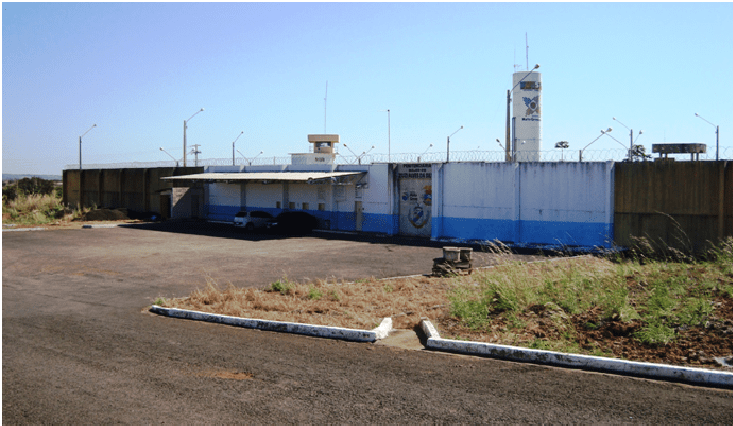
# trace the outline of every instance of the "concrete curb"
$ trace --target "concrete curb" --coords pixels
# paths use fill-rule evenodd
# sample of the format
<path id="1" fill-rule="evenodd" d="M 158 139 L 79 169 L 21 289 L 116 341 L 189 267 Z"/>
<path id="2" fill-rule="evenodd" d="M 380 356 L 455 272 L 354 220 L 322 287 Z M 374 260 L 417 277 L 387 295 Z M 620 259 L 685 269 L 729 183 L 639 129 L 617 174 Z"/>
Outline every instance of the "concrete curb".
<path id="1" fill-rule="evenodd" d="M 204 312 L 171 308 L 165 308 L 154 305 L 150 307 L 151 312 L 170 317 L 212 322 L 247 328 L 271 331 L 286 332 L 358 342 L 372 342 L 386 338 L 392 327 L 392 318 L 384 318 L 378 327 L 370 331 L 308 324 L 242 318 Z"/>
<path id="2" fill-rule="evenodd" d="M 683 367 L 641 362 L 627 361 L 618 359 L 578 354 L 570 354 L 503 345 L 442 339 L 430 321 L 422 319 L 421 327 L 427 338 L 426 348 L 437 351 L 456 352 L 466 354 L 486 355 L 507 360 L 543 364 L 564 367 L 578 368 L 613 373 L 655 378 L 678 380 L 683 382 L 733 388 L 733 373 L 690 367 Z"/>
<path id="3" fill-rule="evenodd" d="M 83 226 L 82 224 L 82 229 L 88 229 L 107 228 L 115 228 L 119 226 L 119 224 L 84 224 Z"/>
<path id="4" fill-rule="evenodd" d="M 18 228 L 14 229 L 2 229 L 3 232 L 15 232 L 34 231 L 43 231 L 48 229 L 46 228 Z"/>

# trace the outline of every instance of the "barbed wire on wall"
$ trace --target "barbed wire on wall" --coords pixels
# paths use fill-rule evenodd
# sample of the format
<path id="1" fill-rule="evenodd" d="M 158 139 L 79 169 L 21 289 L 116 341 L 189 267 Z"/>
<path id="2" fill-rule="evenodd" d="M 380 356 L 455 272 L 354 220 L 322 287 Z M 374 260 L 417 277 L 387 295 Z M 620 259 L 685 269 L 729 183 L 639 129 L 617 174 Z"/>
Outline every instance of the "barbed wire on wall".
<path id="1" fill-rule="evenodd" d="M 446 159 L 446 152 L 430 152 L 421 154 L 413 153 L 377 154 L 366 154 L 358 156 L 337 154 L 334 161 L 338 165 L 344 165 L 386 163 L 443 163 Z M 479 151 L 458 151 L 449 153 L 451 162 L 505 162 L 505 151 Z M 84 164 L 83 169 L 143 168 L 154 168 L 182 166 L 182 162 L 168 161 L 159 161 L 155 162 L 131 162 L 100 164 Z M 627 161 L 628 155 L 628 150 L 620 149 L 588 150 L 582 153 L 583 162 Z M 565 149 L 557 149 L 549 151 L 540 151 L 539 156 L 539 162 L 578 162 L 580 155 L 579 150 Z M 251 159 L 235 158 L 235 166 L 291 165 L 291 156 L 261 157 L 259 156 Z M 187 166 L 232 166 L 232 158 L 210 158 L 187 162 Z M 719 160 L 733 161 L 733 147 L 720 147 Z M 715 147 L 707 152 L 699 155 L 699 161 L 714 161 L 716 156 Z M 688 154 L 673 154 L 674 161 L 693 161 L 697 160 L 697 153 L 692 157 Z M 647 157 L 634 157 L 634 161 L 654 161 L 655 154 L 647 154 Z M 65 166 L 67 170 L 78 169 L 78 164 Z"/>

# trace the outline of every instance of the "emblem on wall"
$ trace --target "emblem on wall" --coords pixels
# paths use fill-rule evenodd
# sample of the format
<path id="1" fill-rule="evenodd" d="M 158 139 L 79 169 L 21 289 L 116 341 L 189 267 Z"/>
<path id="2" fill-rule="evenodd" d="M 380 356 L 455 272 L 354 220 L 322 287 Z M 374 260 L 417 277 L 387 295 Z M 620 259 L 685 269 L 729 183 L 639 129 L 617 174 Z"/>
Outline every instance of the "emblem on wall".
<path id="1" fill-rule="evenodd" d="M 410 208 L 408 219 L 413 226 L 418 229 L 422 228 L 427 222 L 429 217 L 429 212 L 427 212 L 421 206 L 417 205 Z"/>
<path id="2" fill-rule="evenodd" d="M 408 214 L 408 219 L 412 226 L 419 230 L 427 224 L 430 217 L 430 207 L 432 204 L 432 186 L 431 185 L 423 187 L 423 194 L 419 197 L 415 191 L 404 191 L 401 198 L 405 201 L 409 201 L 414 204 L 410 208 Z"/>
<path id="3" fill-rule="evenodd" d="M 538 100 L 539 96 L 536 96 L 532 98 L 524 97 L 522 98 L 525 103 L 527 107 L 526 115 L 539 114 L 540 114 L 539 102 Z"/>

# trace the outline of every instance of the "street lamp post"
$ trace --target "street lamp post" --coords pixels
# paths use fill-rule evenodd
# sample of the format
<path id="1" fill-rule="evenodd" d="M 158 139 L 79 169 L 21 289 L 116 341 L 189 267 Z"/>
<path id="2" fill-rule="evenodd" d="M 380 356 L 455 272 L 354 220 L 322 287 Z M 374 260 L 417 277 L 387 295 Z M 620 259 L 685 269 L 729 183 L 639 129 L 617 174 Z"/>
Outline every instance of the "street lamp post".
<path id="1" fill-rule="evenodd" d="M 390 109 L 386 109 L 388 110 L 379 110 L 382 112 L 387 112 L 388 114 L 388 163 L 392 162 L 391 161 L 391 113 Z"/>
<path id="2" fill-rule="evenodd" d="M 418 163 L 422 162 L 422 158 L 433 146 L 432 142 L 425 151 L 419 156 L 418 157 L 417 162 L 418 160 Z"/>
<path id="3" fill-rule="evenodd" d="M 358 159 L 358 155 L 353 151 L 352 151 L 346 143 L 343 143 L 342 146 L 348 150 L 354 157 Z M 354 160 L 354 165 L 356 162 L 356 160 Z"/>
<path id="4" fill-rule="evenodd" d="M 555 143 L 554 147 L 556 148 L 560 148 L 561 150 L 561 162 L 564 162 L 564 149 L 568 148 L 569 147 L 569 143 L 566 141 L 561 141 L 556 143 Z"/>
<path id="5" fill-rule="evenodd" d="M 450 154 L 450 137 L 452 136 L 465 127 L 461 126 L 460 128 L 447 137 L 447 163 L 450 162 L 449 156 Z"/>
<path id="6" fill-rule="evenodd" d="M 712 125 L 716 128 L 716 161 L 719 161 L 719 126 L 712 123 L 702 117 L 697 113 L 695 113 L 695 116 Z"/>
<path id="7" fill-rule="evenodd" d="M 363 153 L 358 156 L 358 164 L 361 165 L 361 158 L 365 156 L 375 148 L 375 146 L 371 146 L 371 147 L 369 150 L 361 152 Z"/>
<path id="8" fill-rule="evenodd" d="M 633 130 L 631 129 L 623 123 L 618 120 L 614 117 L 613 116 L 613 120 L 616 121 L 630 131 L 630 144 L 629 148 L 628 161 L 633 161 L 634 151 L 634 145 L 635 141 L 633 135 Z M 640 135 L 644 132 L 640 130 L 637 135 L 637 141 L 639 136 Z"/>
<path id="9" fill-rule="evenodd" d="M 188 120 L 184 120 L 183 131 L 183 166 L 186 167 L 187 165 L 187 151 L 187 142 L 186 138 L 187 122 L 191 120 L 195 115 L 205 110 L 202 107 L 201 109 L 192 115 Z"/>
<path id="10" fill-rule="evenodd" d="M 601 134 L 595 139 L 581 150 L 579 152 L 579 162 L 582 162 L 582 156 L 585 149 L 600 138 L 602 135 L 607 134 L 613 130 L 610 126 L 607 130 L 600 130 Z"/>
<path id="11" fill-rule="evenodd" d="M 540 64 L 536 64 L 531 71 L 515 84 L 513 88 L 507 92 L 507 113 L 505 143 L 506 154 L 504 160 L 508 162 L 513 160 L 512 150 L 516 151 L 516 147 L 511 148 L 513 145 L 510 140 L 511 137 L 510 132 L 510 111 L 511 95 L 514 89 L 523 81 L 537 69 L 540 67 Z"/>
<path id="12" fill-rule="evenodd" d="M 98 125 L 94 124 L 86 132 L 79 137 L 79 170 L 82 170 L 82 137 Z"/>
<path id="13" fill-rule="evenodd" d="M 253 161 L 260 155 L 263 154 L 263 151 L 260 151 L 256 156 L 251 159 L 253 160 L 248 160 L 241 152 L 237 150 L 238 153 L 242 156 L 245 161 L 246 162 L 251 166 Z"/>
<path id="14" fill-rule="evenodd" d="M 178 160 L 177 160 L 169 153 L 162 147 L 160 147 L 159 150 L 166 153 L 168 155 L 176 162 L 176 167 L 180 166 L 179 165 Z"/>
<path id="15" fill-rule="evenodd" d="M 232 143 L 232 165 L 235 166 L 235 144 L 238 139 L 243 133 L 243 130 Z"/>
<path id="16" fill-rule="evenodd" d="M 634 148 L 635 146 L 632 140 L 632 148 L 630 152 L 629 153 L 629 158 L 627 159 L 629 162 L 633 161 L 634 153 L 635 152 Z M 615 141 L 620 144 L 620 145 L 625 147 L 625 145 L 610 134 L 607 133 L 607 137 L 608 136 Z M 609 128 L 609 131 L 613 129 Z M 641 131 L 638 133 L 642 133 Z"/>

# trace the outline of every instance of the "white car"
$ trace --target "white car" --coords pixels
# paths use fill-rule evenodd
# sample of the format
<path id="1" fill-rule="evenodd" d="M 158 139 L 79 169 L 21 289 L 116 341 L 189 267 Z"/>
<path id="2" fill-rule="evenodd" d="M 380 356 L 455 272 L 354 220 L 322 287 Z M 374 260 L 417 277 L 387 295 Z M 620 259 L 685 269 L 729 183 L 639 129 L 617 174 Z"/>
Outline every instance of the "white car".
<path id="1" fill-rule="evenodd" d="M 268 224 L 273 222 L 274 220 L 273 216 L 269 213 L 262 211 L 243 211 L 236 213 L 233 225 L 238 228 L 243 228 L 248 231 L 252 231 L 258 229 L 266 228 Z"/>

